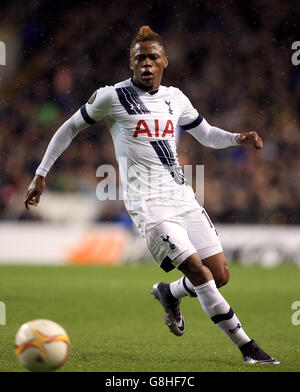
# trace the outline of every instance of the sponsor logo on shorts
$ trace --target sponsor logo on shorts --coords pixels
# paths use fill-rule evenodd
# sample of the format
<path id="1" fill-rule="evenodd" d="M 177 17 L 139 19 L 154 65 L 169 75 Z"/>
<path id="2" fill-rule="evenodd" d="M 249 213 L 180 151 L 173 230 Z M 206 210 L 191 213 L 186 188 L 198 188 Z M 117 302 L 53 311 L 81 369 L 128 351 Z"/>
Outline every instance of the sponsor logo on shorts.
<path id="1" fill-rule="evenodd" d="M 170 249 L 174 250 L 176 248 L 175 244 L 171 243 L 169 238 L 169 234 L 168 236 L 167 234 L 165 238 L 163 235 L 161 237 L 164 242 L 168 242 L 170 247 Z"/>

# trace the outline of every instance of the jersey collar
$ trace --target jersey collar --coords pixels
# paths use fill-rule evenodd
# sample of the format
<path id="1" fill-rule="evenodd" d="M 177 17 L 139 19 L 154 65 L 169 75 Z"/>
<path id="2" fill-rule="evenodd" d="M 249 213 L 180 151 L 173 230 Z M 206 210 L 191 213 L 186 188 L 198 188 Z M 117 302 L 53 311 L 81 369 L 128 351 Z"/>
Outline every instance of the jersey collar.
<path id="1" fill-rule="evenodd" d="M 145 92 L 149 93 L 150 95 L 154 95 L 160 90 L 158 89 L 150 91 L 148 91 L 139 83 L 132 77 L 131 78 L 131 83 L 137 88 L 144 91 Z"/>

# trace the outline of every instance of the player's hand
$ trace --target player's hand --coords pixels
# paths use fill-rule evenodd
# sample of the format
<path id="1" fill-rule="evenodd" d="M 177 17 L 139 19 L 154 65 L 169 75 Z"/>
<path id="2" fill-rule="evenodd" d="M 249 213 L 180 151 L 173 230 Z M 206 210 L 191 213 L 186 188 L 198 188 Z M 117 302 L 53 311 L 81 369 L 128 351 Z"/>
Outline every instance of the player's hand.
<path id="1" fill-rule="evenodd" d="M 30 210 L 29 205 L 33 205 L 36 206 L 39 202 L 41 194 L 44 192 L 45 188 L 45 181 L 44 177 L 37 175 L 36 174 L 34 178 L 29 186 L 26 196 L 25 201 L 24 199 L 25 206 L 27 210 Z"/>
<path id="2" fill-rule="evenodd" d="M 241 133 L 236 139 L 237 143 L 243 145 L 248 145 L 246 144 L 253 146 L 254 148 L 259 150 L 263 148 L 263 142 L 261 138 L 257 133 L 258 132 L 255 131 L 251 132 Z"/>

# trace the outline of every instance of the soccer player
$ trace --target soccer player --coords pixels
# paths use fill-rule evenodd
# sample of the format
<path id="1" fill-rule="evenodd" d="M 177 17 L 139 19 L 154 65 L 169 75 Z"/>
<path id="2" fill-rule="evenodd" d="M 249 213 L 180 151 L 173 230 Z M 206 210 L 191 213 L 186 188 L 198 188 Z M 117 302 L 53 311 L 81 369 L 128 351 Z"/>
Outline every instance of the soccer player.
<path id="1" fill-rule="evenodd" d="M 148 26 L 142 26 L 131 45 L 130 52 L 130 68 L 134 76 L 113 86 L 107 86 L 96 90 L 89 100 L 57 130 L 50 142 L 43 158 L 30 185 L 24 202 L 27 209 L 32 205 L 36 206 L 45 188 L 45 177 L 56 160 L 69 145 L 78 132 L 97 121 L 104 119 L 112 135 L 124 192 L 124 203 L 133 221 L 146 241 L 151 254 L 162 269 L 168 272 L 176 267 L 183 273 L 183 277 L 169 284 L 161 282 L 153 285 L 152 292 L 164 308 L 166 324 L 175 335 L 180 336 L 185 332 L 185 322 L 179 306 L 181 299 L 186 296 L 197 297 L 205 313 L 228 337 L 241 352 L 245 363 L 276 364 L 280 363 L 267 354 L 247 335 L 233 310 L 218 289 L 229 281 L 228 267 L 218 235 L 205 209 L 196 201 L 194 192 L 183 176 L 177 158 L 175 139 L 178 125 L 205 146 L 216 149 L 242 145 L 247 145 L 256 149 L 262 149 L 263 143 L 257 132 L 231 133 L 211 125 L 201 116 L 188 99 L 178 88 L 161 86 L 163 71 L 168 67 L 168 60 L 161 37 Z"/>

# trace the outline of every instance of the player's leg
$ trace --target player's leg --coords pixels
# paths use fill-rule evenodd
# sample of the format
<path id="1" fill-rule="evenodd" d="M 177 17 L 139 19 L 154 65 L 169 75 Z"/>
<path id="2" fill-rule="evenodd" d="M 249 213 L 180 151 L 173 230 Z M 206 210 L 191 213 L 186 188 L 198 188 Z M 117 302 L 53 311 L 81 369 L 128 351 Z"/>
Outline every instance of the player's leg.
<path id="1" fill-rule="evenodd" d="M 159 285 L 154 286 L 156 297 L 162 302 L 167 303 L 172 303 L 172 298 L 180 300 L 183 295 L 176 295 L 180 290 L 180 285 L 179 283 L 182 279 L 184 290 L 190 291 L 190 296 L 197 296 L 204 311 L 228 336 L 235 344 L 239 347 L 247 343 L 251 340 L 243 330 L 240 323 L 230 306 L 223 297 L 217 288 L 212 273 L 208 267 L 203 264 L 198 254 L 194 253 L 185 259 L 177 268 L 186 276 L 177 281 L 178 288 L 172 291 L 171 287 L 174 283 L 169 284 L 161 282 Z M 209 264 L 218 266 L 224 259 L 218 254 L 210 257 Z M 187 288 L 187 282 L 191 288 Z M 217 268 L 214 269 L 218 272 Z M 176 334 L 175 332 L 171 329 Z"/>
<path id="2" fill-rule="evenodd" d="M 207 267 L 210 271 L 218 289 L 228 283 L 230 276 L 228 265 L 223 251 L 214 255 L 208 257 L 202 260 L 203 265 Z M 170 283 L 170 289 L 172 294 L 175 298 L 180 299 L 186 296 L 197 297 L 196 292 L 195 294 L 194 286 L 185 275 L 183 277 L 175 281 Z"/>
<path id="3" fill-rule="evenodd" d="M 220 293 L 213 278 L 203 283 L 203 281 L 200 277 L 201 270 L 200 265 L 201 261 L 198 255 L 192 255 L 196 257 L 187 258 L 178 268 L 189 280 L 193 284 L 195 292 L 204 311 L 211 319 L 237 346 L 241 346 L 247 343 L 251 340 L 242 329 L 240 321 L 238 319 L 228 303 Z M 214 255 L 210 257 L 213 259 Z"/>
<path id="4" fill-rule="evenodd" d="M 197 251 L 191 243 L 186 230 L 180 223 L 179 219 L 177 223 L 174 218 L 173 220 L 160 223 L 146 231 L 146 240 L 149 249 L 154 258 L 163 270 L 167 272 L 179 266 L 182 262 L 188 258 L 197 256 Z M 179 307 L 180 299 L 175 298 L 172 294 L 168 283 L 161 282 L 153 285 L 152 292 L 155 298 L 159 300 L 164 309 L 165 315 L 165 323 L 175 335 L 180 336 L 184 333 L 185 327 L 184 319 Z M 209 269 L 200 262 L 200 268 L 198 272 L 199 279 L 204 283 L 214 278 Z"/>
<path id="5" fill-rule="evenodd" d="M 227 284 L 230 278 L 230 275 L 228 266 L 226 258 L 223 252 L 221 252 L 214 255 L 207 257 L 204 259 L 202 259 L 202 263 L 210 270 L 214 278 L 217 287 L 219 288 Z"/>
<path id="6" fill-rule="evenodd" d="M 189 236 L 184 224 L 184 220 L 178 219 L 178 224 L 174 220 L 164 222 L 147 231 L 146 236 L 147 245 L 151 253 L 162 269 L 168 271 L 180 265 L 187 260 L 191 260 L 190 267 L 195 269 L 195 275 L 197 278 L 197 285 L 203 284 L 216 279 L 220 285 L 225 284 L 225 280 L 229 278 L 227 264 L 224 255 L 220 254 L 222 249 L 218 236 L 210 231 L 207 234 L 207 219 L 203 217 L 200 209 L 190 217 L 192 234 L 197 238 L 199 234 L 203 240 L 200 244 L 195 241 L 196 246 L 202 249 L 197 251 Z M 184 323 L 184 319 L 180 310 L 179 305 L 181 298 L 188 295 L 196 297 L 197 295 L 194 289 L 195 281 L 190 282 L 189 275 L 185 274 L 182 278 L 170 284 L 162 282 L 155 284 L 152 289 L 152 293 L 156 299 L 158 299 L 164 308 L 166 323 L 171 331 L 177 336 L 181 336 L 184 332 L 185 327 Z M 207 256 L 209 268 L 203 263 L 198 255 L 199 251 L 201 255 Z M 210 256 L 216 254 L 214 261 Z M 200 231 L 198 228 L 200 220 Z"/>
<path id="7" fill-rule="evenodd" d="M 170 285 L 164 282 L 160 282 L 153 285 L 152 289 L 152 293 L 157 300 L 161 303 L 165 311 L 165 319 L 168 326 L 171 332 L 178 336 L 180 336 L 184 333 L 185 329 L 185 324 L 184 319 L 179 307 L 180 299 L 175 298 L 172 294 L 170 289 Z M 197 277 L 201 284 L 205 284 L 205 283 L 213 280 L 213 276 L 208 268 L 202 264 L 197 253 L 193 253 L 192 255 L 188 257 L 188 260 L 192 260 L 195 264 L 199 263 L 195 269 L 195 274 L 197 272 Z"/>
<path id="8" fill-rule="evenodd" d="M 192 206 L 191 210 L 187 212 L 184 216 L 186 222 L 188 237 L 195 248 L 204 266 L 206 266 L 211 272 L 218 288 L 224 286 L 229 280 L 229 271 L 228 266 L 218 234 L 207 213 L 203 207 L 202 207 L 195 201 Z M 170 288 L 172 293 L 176 298 L 180 299 L 186 296 L 196 297 L 193 285 L 186 276 L 185 276 L 170 284 Z"/>
<path id="9" fill-rule="evenodd" d="M 208 316 L 227 336 L 240 350 L 243 356 L 244 362 L 253 363 L 277 364 L 280 363 L 267 354 L 251 339 L 248 336 L 243 329 L 241 323 L 237 317 L 233 310 L 218 289 L 214 280 L 213 279 L 204 283 L 202 277 L 202 270 L 201 261 L 198 255 L 194 255 L 188 258 L 178 267 L 194 286 L 194 289 L 200 303 L 204 311 Z M 210 256 L 210 262 L 214 263 L 214 256 Z M 217 259 L 219 255 L 214 255 Z"/>
<path id="10" fill-rule="evenodd" d="M 183 252 L 187 257 L 183 260 L 178 259 L 175 266 L 184 273 L 184 277 L 170 284 L 164 283 L 155 284 L 152 291 L 166 309 L 171 307 L 174 302 L 177 306 L 172 308 L 174 313 L 181 314 L 179 307 L 179 302 L 182 297 L 188 295 L 193 296 L 197 296 L 202 307 L 205 312 L 211 319 L 230 339 L 241 351 L 245 362 L 252 363 L 279 363 L 261 350 L 254 341 L 250 339 L 243 329 L 239 320 L 230 306 L 218 290 L 216 281 L 219 287 L 227 283 L 229 276 L 228 266 L 217 234 L 212 224 L 206 214 L 201 214 L 197 213 L 190 216 L 191 230 L 188 235 L 189 239 L 193 239 L 193 245 L 197 248 L 197 252 L 189 255 Z M 177 334 L 171 327 L 170 330 L 179 336 L 183 334 L 184 330 Z M 205 215 L 205 220 L 202 219 L 202 215 Z M 184 231 L 182 235 L 184 238 Z"/>

